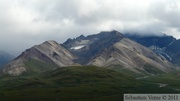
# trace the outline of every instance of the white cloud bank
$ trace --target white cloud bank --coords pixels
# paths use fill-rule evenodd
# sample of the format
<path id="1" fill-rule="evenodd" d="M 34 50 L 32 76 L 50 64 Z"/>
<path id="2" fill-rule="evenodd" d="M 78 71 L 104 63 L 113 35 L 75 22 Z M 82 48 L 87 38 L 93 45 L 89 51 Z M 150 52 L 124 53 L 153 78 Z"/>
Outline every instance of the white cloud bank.
<path id="1" fill-rule="evenodd" d="M 0 0 L 0 50 L 4 50 L 13 54 L 18 54 L 27 48 L 40 43 L 44 41 L 53 39 L 59 42 L 64 42 L 68 37 L 72 38 L 77 36 L 81 34 L 94 34 L 106 30 L 111 30 L 115 29 L 121 32 L 137 32 L 142 34 L 147 33 L 166 33 L 180 39 L 180 19 L 180 0 Z"/>

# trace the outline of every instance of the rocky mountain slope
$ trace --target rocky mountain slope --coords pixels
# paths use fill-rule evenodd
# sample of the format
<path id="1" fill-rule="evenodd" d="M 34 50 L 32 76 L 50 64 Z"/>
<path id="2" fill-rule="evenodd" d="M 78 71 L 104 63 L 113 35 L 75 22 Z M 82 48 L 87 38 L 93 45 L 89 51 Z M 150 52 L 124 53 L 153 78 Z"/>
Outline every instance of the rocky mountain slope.
<path id="1" fill-rule="evenodd" d="M 159 56 L 147 48 L 146 48 L 139 44 L 130 40 L 131 39 L 123 38 L 122 40 L 114 44 L 110 47 L 104 50 L 93 59 L 89 64 L 92 64 L 98 66 L 105 67 L 121 65 L 126 68 L 135 72 L 139 72 L 141 71 L 148 72 L 146 71 L 148 65 L 151 67 L 148 67 L 150 69 L 155 68 L 165 72 L 168 72 L 173 67 L 171 63 L 170 63 L 164 58 Z"/>
<path id="2" fill-rule="evenodd" d="M 139 43 L 147 47 L 156 53 L 164 57 L 168 60 L 174 64 L 179 65 L 180 65 L 179 62 L 180 64 L 180 57 L 179 59 L 180 53 L 180 40 L 175 39 L 173 36 L 169 36 L 164 34 L 165 35 L 158 36 L 156 35 L 142 36 L 138 34 L 125 34 L 125 37 L 130 38 L 130 39 Z"/>
<path id="3" fill-rule="evenodd" d="M 51 41 L 47 41 L 39 45 L 33 46 L 32 48 L 28 49 L 25 51 L 15 59 L 6 65 L 5 66 L 2 71 L 5 73 L 12 75 L 18 75 L 26 71 L 28 71 L 28 67 L 25 64 L 26 61 L 35 60 L 50 64 L 56 65 L 60 67 L 73 65 L 74 64 L 73 60 L 75 59 L 74 55 L 72 54 L 62 46 L 57 43 L 57 42 L 50 40 Z"/>
<path id="4" fill-rule="evenodd" d="M 170 55 L 172 63 L 176 64 L 180 66 L 180 40 L 176 40 L 170 44 L 166 49 L 166 51 L 165 49 L 166 53 Z"/>
<path id="5" fill-rule="evenodd" d="M 69 39 L 65 42 L 63 44 L 68 50 L 77 56 L 78 56 L 78 59 L 74 60 L 77 62 L 81 64 L 86 65 L 89 61 L 103 50 L 106 48 L 110 47 L 111 46 L 115 43 L 121 40 L 124 36 L 120 33 L 116 31 L 107 32 L 109 31 L 105 32 L 101 32 L 98 34 L 90 35 L 86 37 L 85 37 L 82 35 L 74 39 Z"/>
<path id="6" fill-rule="evenodd" d="M 112 31 L 108 32 L 102 32 L 98 34 L 92 35 L 90 35 L 86 37 L 82 35 L 74 39 L 68 39 L 64 44 L 65 47 L 70 51 L 78 56 L 78 59 L 75 61 L 81 64 L 88 65 L 94 65 L 102 67 L 110 67 L 118 65 L 127 68 L 132 71 L 137 72 L 143 72 L 141 71 L 147 72 L 147 67 L 155 69 L 166 72 L 172 69 L 173 67 L 174 66 L 163 57 L 156 54 L 154 52 L 147 48 L 129 39 L 125 38 L 123 34 L 116 31 Z"/>

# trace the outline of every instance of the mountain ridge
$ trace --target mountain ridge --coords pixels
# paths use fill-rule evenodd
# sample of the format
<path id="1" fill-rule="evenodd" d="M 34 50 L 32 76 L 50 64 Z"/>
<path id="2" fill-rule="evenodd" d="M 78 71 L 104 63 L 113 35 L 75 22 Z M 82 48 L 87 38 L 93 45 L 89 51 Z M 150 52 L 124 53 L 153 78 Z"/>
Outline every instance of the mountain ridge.
<path id="1" fill-rule="evenodd" d="M 176 65 L 180 65 L 179 62 L 180 64 L 180 57 L 179 59 L 180 52 L 179 54 L 180 48 L 179 49 L 180 45 L 180 39 L 177 39 L 172 36 L 168 35 L 165 35 L 165 34 L 161 36 L 155 35 L 143 36 L 136 34 L 135 35 L 131 34 L 125 34 L 126 37 L 136 42 L 141 44 L 146 47 L 147 47 L 153 51 L 154 52 L 164 57 L 172 63 Z"/>
<path id="2" fill-rule="evenodd" d="M 173 69 L 174 65 L 170 63 L 164 58 L 161 56 L 156 55 L 154 52 L 143 46 L 135 42 L 128 39 L 121 33 L 117 31 L 113 30 L 114 31 L 107 31 L 101 32 L 97 34 L 86 36 L 82 35 L 78 37 L 73 39 L 69 39 L 65 42 L 62 44 L 60 44 L 52 40 L 46 41 L 39 45 L 36 45 L 25 51 L 15 59 L 8 64 L 3 68 L 3 73 L 13 75 L 19 75 L 27 71 L 28 66 L 26 66 L 24 62 L 28 61 L 32 59 L 37 61 L 51 64 L 55 65 L 59 67 L 64 67 L 76 65 L 80 65 L 84 66 L 89 65 L 95 65 L 101 67 L 110 67 L 116 65 L 122 65 L 123 67 L 136 72 L 141 73 L 142 71 L 148 73 L 147 69 L 143 66 L 149 65 L 151 69 L 157 69 L 163 72 L 167 72 Z M 136 69 L 141 69 L 137 71 Z"/>
<path id="3" fill-rule="evenodd" d="M 98 55 L 94 60 L 90 61 L 93 63 L 89 63 L 98 66 L 107 67 L 113 65 L 122 65 L 126 68 L 131 69 L 134 71 L 139 72 L 135 70 L 136 68 L 141 70 L 144 71 L 144 65 L 149 64 L 150 64 L 155 67 L 156 67 L 161 70 L 165 72 L 168 72 L 168 67 L 170 71 L 171 64 L 165 59 L 165 58 L 157 56 L 157 55 L 148 49 L 144 47 L 139 44 L 132 41 L 128 39 L 124 38 L 119 42 L 115 43 L 111 48 L 107 49 L 101 53 L 99 57 Z M 96 61 L 94 62 L 92 62 L 92 61 Z M 103 58 L 104 57 L 106 58 Z M 165 64 L 167 65 L 164 65 Z"/>
<path id="4" fill-rule="evenodd" d="M 73 61 L 72 61 L 75 57 L 68 51 L 62 46 L 56 42 L 51 40 L 49 41 L 47 41 L 39 45 L 36 45 L 32 47 L 31 48 L 26 50 L 20 55 L 12 61 L 6 65 L 5 66 L 3 69 L 3 72 L 8 74 L 15 75 L 20 75 L 22 73 L 27 71 L 26 67 L 24 63 L 24 62 L 29 60 L 30 59 L 34 59 L 39 61 L 48 63 L 56 65 L 60 67 L 71 65 L 73 64 Z"/>

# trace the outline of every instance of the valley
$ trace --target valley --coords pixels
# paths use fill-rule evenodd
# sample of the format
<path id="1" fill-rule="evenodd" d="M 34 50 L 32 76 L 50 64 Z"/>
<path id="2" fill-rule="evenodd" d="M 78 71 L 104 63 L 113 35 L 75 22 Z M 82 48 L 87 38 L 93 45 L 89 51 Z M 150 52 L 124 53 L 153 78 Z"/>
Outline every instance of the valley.
<path id="1" fill-rule="evenodd" d="M 99 67 L 91 66 L 78 66 L 74 67 L 69 67 L 57 68 L 57 69 L 36 74 L 32 73 L 26 73 L 22 75 L 17 77 L 5 75 L 1 75 L 0 82 L 0 96 L 2 101 L 37 101 L 41 100 L 46 101 L 74 101 L 78 100 L 79 101 L 96 101 L 100 100 L 107 101 L 122 101 L 124 93 L 179 93 L 178 89 L 180 89 L 178 82 L 180 82 L 180 80 L 176 73 L 161 74 L 147 78 L 139 80 L 136 79 L 132 76 L 126 75 L 112 69 L 107 69 Z M 164 83 L 169 85 L 160 87 L 158 83 L 164 84 Z"/>

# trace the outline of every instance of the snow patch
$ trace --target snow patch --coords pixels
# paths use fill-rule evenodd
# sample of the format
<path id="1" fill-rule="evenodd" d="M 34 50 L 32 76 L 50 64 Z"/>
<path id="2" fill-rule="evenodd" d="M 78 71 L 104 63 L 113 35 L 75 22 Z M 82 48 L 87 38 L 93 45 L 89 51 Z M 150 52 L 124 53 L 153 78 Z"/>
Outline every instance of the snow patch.
<path id="1" fill-rule="evenodd" d="M 86 46 L 84 45 L 80 45 L 78 46 L 72 47 L 69 49 L 77 50 L 81 49 Z"/>

